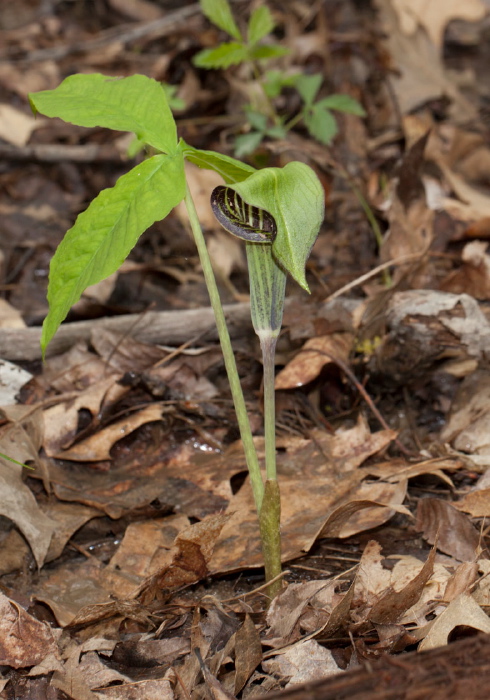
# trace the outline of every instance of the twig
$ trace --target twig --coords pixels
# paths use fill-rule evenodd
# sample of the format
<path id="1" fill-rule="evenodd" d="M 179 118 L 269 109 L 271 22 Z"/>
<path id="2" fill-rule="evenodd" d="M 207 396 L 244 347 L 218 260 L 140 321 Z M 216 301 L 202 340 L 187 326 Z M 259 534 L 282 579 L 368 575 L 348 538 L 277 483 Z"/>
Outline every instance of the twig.
<path id="1" fill-rule="evenodd" d="M 273 579 L 269 582 L 265 583 L 259 587 L 252 590 L 252 591 L 230 598 L 219 601 L 222 603 L 228 603 L 242 600 L 243 599 L 254 595 L 268 588 L 270 584 L 274 583 L 282 578 L 291 572 L 288 570 L 284 570 Z"/>
<path id="2" fill-rule="evenodd" d="M 392 431 L 375 405 L 365 388 L 357 379 L 349 367 L 339 358 L 323 350 L 312 348 L 304 348 L 299 352 L 311 352 L 326 356 L 343 371 L 354 385 L 363 398 L 374 415 L 385 430 Z M 396 438 L 393 440 L 402 453 L 408 456 L 413 456 L 411 452 Z"/>
<path id="3" fill-rule="evenodd" d="M 135 41 L 144 37 L 149 38 L 161 37 L 171 35 L 179 28 L 187 25 L 189 18 L 201 12 L 199 4 L 195 3 L 166 14 L 162 17 L 148 22 L 134 23 L 113 27 L 100 33 L 94 38 L 30 52 L 26 56 L 17 58 L 11 56 L 11 51 L 1 52 L 0 61 L 4 61 L 20 63 L 30 63 L 48 60 L 58 60 L 69 55 L 81 53 L 85 54 L 114 42 L 125 44 Z"/>
<path id="4" fill-rule="evenodd" d="M 345 285 L 327 297 L 324 302 L 329 302 L 341 296 L 352 289 L 359 286 L 370 279 L 374 277 L 387 268 L 394 266 L 400 266 L 409 262 L 417 260 L 421 258 L 425 255 L 426 251 L 414 253 L 399 257 L 386 262 L 379 265 L 373 269 L 349 283 Z"/>

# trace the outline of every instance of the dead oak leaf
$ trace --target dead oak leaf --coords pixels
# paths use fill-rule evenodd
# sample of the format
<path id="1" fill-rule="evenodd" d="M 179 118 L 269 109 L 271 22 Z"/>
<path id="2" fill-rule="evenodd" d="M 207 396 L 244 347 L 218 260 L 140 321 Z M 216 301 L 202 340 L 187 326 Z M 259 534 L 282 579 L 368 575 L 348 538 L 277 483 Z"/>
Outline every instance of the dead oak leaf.
<path id="1" fill-rule="evenodd" d="M 426 31 L 438 49 L 442 49 L 445 28 L 453 19 L 461 19 L 467 21 L 477 21 L 483 18 L 487 12 L 483 0 L 467 0 L 463 3 L 459 0 L 446 0 L 442 3 L 438 0 L 392 0 L 393 7 L 398 17 L 401 31 L 408 36 L 415 33 L 418 26 L 422 26 Z"/>
<path id="2" fill-rule="evenodd" d="M 354 336 L 349 333 L 334 333 L 329 335 L 315 337 L 308 340 L 299 352 L 276 377 L 276 389 L 291 389 L 305 385 L 317 377 L 325 365 L 334 363 L 337 358 L 343 363 L 347 362 L 353 344 Z"/>
<path id="3" fill-rule="evenodd" d="M 221 513 L 209 516 L 203 520 L 188 527 L 177 536 L 174 545 L 170 562 L 146 579 L 136 592 L 135 596 L 140 598 L 146 603 L 154 598 L 159 590 L 172 590 L 181 586 L 196 582 L 206 577 L 209 572 L 209 564 L 218 538 L 223 527 L 230 518 L 229 514 Z"/>
<path id="4" fill-rule="evenodd" d="M 473 598 L 467 593 L 462 593 L 450 603 L 448 607 L 430 624 L 430 628 L 427 634 L 419 646 L 419 651 L 430 649 L 447 644 L 450 633 L 459 626 L 471 627 L 475 629 L 486 633 L 490 633 L 490 620 L 483 610 Z"/>
<path id="5" fill-rule="evenodd" d="M 460 561 L 473 561 L 480 543 L 480 535 L 467 516 L 458 510 L 451 504 L 439 499 L 428 498 L 419 500 L 416 519 L 416 529 L 422 532 L 424 538 L 432 545 L 436 540 L 438 549 Z"/>
<path id="6" fill-rule="evenodd" d="M 30 615 L 14 601 L 0 593 L 0 664 L 14 668 L 24 668 L 40 664 L 48 654 L 58 655 L 58 646 L 52 631 L 46 623 L 41 622 Z"/>

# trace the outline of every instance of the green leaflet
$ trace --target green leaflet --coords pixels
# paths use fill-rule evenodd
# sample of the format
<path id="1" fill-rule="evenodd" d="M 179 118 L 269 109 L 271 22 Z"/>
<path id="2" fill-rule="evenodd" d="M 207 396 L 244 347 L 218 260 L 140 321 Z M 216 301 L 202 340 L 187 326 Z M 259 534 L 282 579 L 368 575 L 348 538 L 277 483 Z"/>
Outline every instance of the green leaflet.
<path id="1" fill-rule="evenodd" d="M 56 89 L 29 94 L 32 110 L 49 117 L 57 117 L 79 126 L 88 127 L 99 126 L 121 131 L 134 132 L 138 139 L 165 153 L 174 154 L 177 149 L 177 136 L 175 122 L 168 104 L 165 92 L 159 82 L 142 75 L 134 75 L 123 79 L 96 74 L 77 74 L 66 78 Z"/>
<path id="2" fill-rule="evenodd" d="M 182 150 L 184 157 L 191 162 L 202 168 L 212 170 L 218 173 L 227 184 L 241 181 L 247 178 L 256 171 L 253 167 L 231 157 L 212 151 L 203 150 L 197 149 L 189 145 L 182 140 L 180 146 Z"/>
<path id="3" fill-rule="evenodd" d="M 140 235 L 153 223 L 164 218 L 185 197 L 185 180 L 182 153 L 172 156 L 158 155 L 148 159 L 120 178 L 114 187 L 103 190 L 79 216 L 60 244 L 51 262 L 48 289 L 49 312 L 44 322 L 41 342 L 43 353 L 73 304 L 78 300 L 85 289 L 107 277 L 118 269 L 136 243 Z"/>

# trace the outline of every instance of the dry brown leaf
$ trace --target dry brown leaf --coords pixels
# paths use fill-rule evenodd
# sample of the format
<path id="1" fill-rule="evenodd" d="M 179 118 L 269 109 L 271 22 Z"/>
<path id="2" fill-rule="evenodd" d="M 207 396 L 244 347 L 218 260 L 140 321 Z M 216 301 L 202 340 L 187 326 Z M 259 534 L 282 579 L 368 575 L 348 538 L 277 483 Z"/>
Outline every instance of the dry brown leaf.
<path id="1" fill-rule="evenodd" d="M 129 577 L 142 579 L 151 575 L 170 562 L 172 556 L 171 552 L 176 536 L 190 526 L 190 521 L 185 515 L 177 514 L 164 518 L 132 523 L 127 527 L 122 541 L 117 551 L 111 559 L 108 568 L 116 569 Z"/>
<path id="2" fill-rule="evenodd" d="M 26 95 L 30 92 L 34 92 L 49 89 L 55 89 L 61 81 L 61 67 L 58 61 L 52 60 L 48 60 L 37 63 L 36 70 L 31 71 L 26 71 L 12 62 L 6 61 L 0 63 L 0 83 L 9 91 L 20 96 L 24 101 Z"/>
<path id="3" fill-rule="evenodd" d="M 149 406 L 122 419 L 99 431 L 85 440 L 77 443 L 69 449 L 56 452 L 52 456 L 61 459 L 83 462 L 111 460 L 111 456 L 110 452 L 115 443 L 128 435 L 141 426 L 147 423 L 161 420 L 162 414 L 162 407 L 158 404 L 150 404 Z"/>
<path id="4" fill-rule="evenodd" d="M 452 505 L 441 499 L 426 498 L 419 501 L 417 511 L 416 528 L 422 532 L 424 538 L 432 545 L 437 540 L 438 549 L 460 561 L 474 561 L 480 542 L 480 534 L 471 523 L 466 515 L 460 512 Z"/>
<path id="5" fill-rule="evenodd" d="M 456 450 L 469 454 L 474 462 L 482 466 L 488 466 L 490 462 L 490 442 L 489 437 L 490 415 L 489 409 L 490 385 L 490 373 L 484 369 L 478 369 L 463 380 L 452 403 L 449 419 L 441 434 L 441 439 L 452 444 Z M 478 337 L 474 335 L 474 340 L 478 341 Z"/>
<path id="6" fill-rule="evenodd" d="M 412 608 L 419 600 L 423 592 L 424 587 L 432 574 L 436 551 L 435 546 L 429 554 L 427 560 L 417 575 L 400 590 L 396 590 L 392 587 L 388 588 L 372 607 L 369 613 L 369 619 L 378 624 L 392 624 L 398 622 L 408 610 Z"/>
<path id="7" fill-rule="evenodd" d="M 480 190 L 467 183 L 467 181 L 453 171 L 438 158 L 438 164 L 458 199 L 452 198 L 445 198 L 442 203 L 445 210 L 455 218 L 465 221 L 473 222 L 484 217 L 490 216 L 490 197 Z"/>
<path id="8" fill-rule="evenodd" d="M 288 681 L 285 688 L 291 688 L 297 685 L 321 679 L 342 672 L 335 661 L 331 651 L 322 646 L 313 638 L 303 642 L 298 642 L 283 652 L 262 662 L 263 668 L 268 672 Z"/>
<path id="9" fill-rule="evenodd" d="M 474 107 L 464 98 L 459 90 L 446 73 L 439 51 L 424 29 L 418 26 L 409 36 L 402 30 L 392 0 L 376 0 L 375 4 L 380 14 L 385 36 L 385 47 L 393 62 L 396 72 L 392 76 L 391 81 L 401 113 L 406 114 L 429 100 L 447 96 L 453 100 L 452 110 L 461 120 L 476 117 Z M 426 0 L 417 0 L 426 3 Z"/>
<path id="10" fill-rule="evenodd" d="M 411 145 L 404 155 L 399 169 L 398 178 L 388 212 L 389 229 L 384 239 L 381 249 L 381 256 L 384 261 L 401 258 L 415 254 L 422 254 L 429 249 L 433 236 L 433 229 L 434 211 L 429 208 L 422 178 L 422 171 L 425 161 L 425 151 L 429 133 L 427 131 Z M 420 286 L 421 275 L 425 275 L 424 268 L 419 261 L 411 274 L 411 282 L 414 287 Z M 408 274 L 404 267 L 400 267 L 395 272 L 395 281 Z"/>
<path id="11" fill-rule="evenodd" d="M 190 526 L 177 535 L 172 552 L 172 560 L 162 567 L 144 581 L 135 594 L 146 602 L 150 601 L 163 589 L 171 590 L 190 583 L 194 583 L 206 577 L 209 572 L 209 565 L 217 540 L 223 527 L 231 517 L 225 513 L 209 516 L 200 522 Z"/>
<path id="12" fill-rule="evenodd" d="M 0 106 L 0 138 L 16 146 L 21 147 L 26 145 L 33 131 L 46 123 L 46 120 L 38 121 L 34 116 L 30 116 L 8 104 L 1 103 Z"/>
<path id="13" fill-rule="evenodd" d="M 93 415 L 98 415 L 102 403 L 106 397 L 109 390 L 115 385 L 116 380 L 113 374 L 88 387 L 85 391 L 81 391 L 78 396 L 69 398 L 45 409 L 43 413 L 44 421 L 44 432 L 43 447 L 49 458 L 63 453 L 63 446 L 68 447 L 75 439 L 78 427 L 80 410 L 85 409 Z M 120 387 L 124 392 L 128 389 Z"/>
<path id="14" fill-rule="evenodd" d="M 0 328 L 25 328 L 26 325 L 22 317 L 21 313 L 4 299 L 0 299 Z M 0 251 L 0 265 L 2 262 L 2 254 Z"/>
<path id="15" fill-rule="evenodd" d="M 354 335 L 347 333 L 334 333 L 330 335 L 315 337 L 307 341 L 299 352 L 276 377 L 276 390 L 297 388 L 308 383 L 317 377 L 324 366 L 334 363 L 337 358 L 343 363 L 347 363 L 354 339 Z"/>
<path id="16" fill-rule="evenodd" d="M 262 662 L 262 649 L 260 637 L 257 629 L 250 616 L 247 614 L 243 623 L 236 633 L 235 646 L 235 667 L 236 671 L 235 676 L 234 691 L 235 695 L 240 692 L 257 666 Z"/>
<path id="17" fill-rule="evenodd" d="M 490 488 L 487 488 L 470 492 L 457 502 L 453 503 L 454 507 L 474 517 L 482 518 L 483 517 L 490 517 Z"/>
<path id="18" fill-rule="evenodd" d="M 372 540 L 366 547 L 362 555 L 354 583 L 355 590 L 353 606 L 351 612 L 352 619 L 362 627 L 366 620 L 371 620 L 376 623 L 389 624 L 395 619 L 401 624 L 415 623 L 419 626 L 426 624 L 426 615 L 432 613 L 434 608 L 434 600 L 443 600 L 443 596 L 450 574 L 444 566 L 433 563 L 434 553 L 429 554 L 428 563 L 423 564 L 419 559 L 407 555 L 391 557 L 398 560 L 392 572 L 383 566 L 383 558 L 380 545 Z"/>
<path id="19" fill-rule="evenodd" d="M 403 512 L 410 517 L 410 512 L 401 505 L 406 495 L 407 481 L 400 481 L 395 485 L 379 481 L 370 483 L 361 483 L 349 496 L 349 501 L 339 506 L 329 517 L 322 531 L 322 537 L 332 537 L 345 538 L 363 531 L 377 527 L 385 523 L 397 512 Z"/>
<path id="20" fill-rule="evenodd" d="M 310 602 L 323 590 L 330 599 L 330 607 L 323 595 L 323 604 L 325 608 L 332 607 L 331 602 L 335 593 L 335 582 L 329 582 L 316 580 L 290 584 L 277 595 L 272 602 L 267 613 L 267 621 L 269 629 L 265 640 L 268 646 L 275 648 L 281 647 L 296 642 L 301 637 L 300 620 Z"/>
<path id="21" fill-rule="evenodd" d="M 23 467 L 0 458 L 0 514 L 14 522 L 25 537 L 30 546 L 39 567 L 44 563 L 56 526 L 55 522 L 42 512 L 32 492 L 23 481 Z M 25 420 L 6 428 L 0 440 L 0 452 L 22 463 L 33 461 L 39 468 L 40 462 L 38 456 L 41 440 L 41 432 L 39 424 L 36 425 L 36 415 L 39 419 L 39 411 L 33 411 L 32 407 L 20 407 L 27 415 Z M 2 409 L 4 414 L 18 407 L 13 406 Z M 39 476 L 42 477 L 42 466 L 39 471 Z"/>
<path id="22" fill-rule="evenodd" d="M 395 483 L 399 481 L 404 481 L 425 474 L 431 474 L 435 475 L 447 484 L 451 488 L 455 487 L 452 481 L 442 470 L 454 471 L 460 469 L 464 466 L 462 460 L 455 458 L 446 458 L 435 458 L 412 464 L 408 464 L 403 460 L 397 459 L 386 462 L 364 467 L 369 474 L 391 483 Z"/>
<path id="23" fill-rule="evenodd" d="M 58 656 L 58 646 L 54 634 L 49 625 L 36 619 L 27 613 L 22 607 L 0 592 L 0 664 L 17 668 L 23 668 L 40 664 L 49 653 Z"/>
<path id="24" fill-rule="evenodd" d="M 470 589 L 478 578 L 478 562 L 465 562 L 460 564 L 454 573 L 448 581 L 444 593 L 444 602 L 450 602 L 462 593 L 470 592 Z"/>
<path id="25" fill-rule="evenodd" d="M 439 51 L 442 49 L 445 28 L 453 19 L 461 19 L 469 22 L 481 20 L 485 15 L 487 10 L 482 0 L 468 0 L 462 4 L 459 0 L 447 0 L 443 3 L 438 0 L 392 0 L 393 7 L 397 14 L 401 31 L 408 36 L 414 35 L 419 25 L 425 29 Z"/>
<path id="26" fill-rule="evenodd" d="M 429 631 L 419 646 L 420 651 L 431 649 L 447 644 L 450 633 L 458 626 L 471 627 L 486 633 L 490 633 L 490 620 L 480 607 L 468 593 L 462 593 L 450 603 L 448 607 L 431 623 Z"/>

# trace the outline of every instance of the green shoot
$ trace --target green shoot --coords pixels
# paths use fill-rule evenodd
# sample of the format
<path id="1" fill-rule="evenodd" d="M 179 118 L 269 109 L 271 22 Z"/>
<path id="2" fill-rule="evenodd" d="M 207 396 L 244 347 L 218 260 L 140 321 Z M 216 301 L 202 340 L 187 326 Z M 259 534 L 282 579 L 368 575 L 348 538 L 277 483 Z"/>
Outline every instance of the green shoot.
<path id="1" fill-rule="evenodd" d="M 34 467 L 28 465 L 24 463 L 18 461 L 0 452 L 0 458 L 4 459 L 17 465 L 30 470 L 34 470 Z"/>
<path id="2" fill-rule="evenodd" d="M 261 45 L 259 42 L 273 31 L 275 24 L 269 9 L 265 6 L 260 6 L 253 11 L 249 19 L 246 35 L 242 35 L 235 21 L 228 0 L 201 0 L 201 7 L 205 15 L 211 22 L 231 36 L 235 41 L 222 43 L 217 48 L 201 50 L 194 58 L 194 64 L 198 67 L 210 69 L 224 69 L 230 66 L 245 63 L 252 64 L 256 61 L 278 57 L 287 54 L 288 50 L 276 44 Z"/>
<path id="3" fill-rule="evenodd" d="M 102 191 L 78 218 L 58 248 L 51 262 L 48 289 L 49 312 L 44 322 L 41 341 L 43 353 L 70 309 L 86 288 L 116 271 L 144 231 L 154 222 L 164 218 L 181 200 L 185 201 L 215 317 L 258 514 L 267 580 L 274 578 L 280 570 L 280 545 L 279 528 L 280 504 L 275 461 L 274 363 L 275 345 L 281 326 L 286 276 L 288 272 L 306 291 L 305 264 L 323 218 L 324 197 L 322 188 L 314 172 L 303 163 L 290 163 L 283 168 L 271 168 L 260 171 L 223 154 L 196 149 L 177 138 L 176 126 L 161 84 L 143 76 L 115 79 L 96 74 L 70 76 L 57 89 L 29 95 L 34 111 L 50 116 L 56 116 L 81 126 L 101 126 L 118 130 L 128 130 L 157 153 L 120 177 L 115 186 Z M 266 445 L 266 479 L 262 477 L 233 352 L 206 245 L 185 176 L 184 159 L 221 174 L 225 184 L 213 198 L 224 225 L 231 219 L 228 230 L 246 240 L 250 276 L 252 319 L 261 343 L 264 365 L 264 406 Z M 214 15 L 219 24 L 234 32 L 224 0 L 219 0 L 220 13 Z M 258 27 L 251 25 L 248 33 L 255 41 L 261 35 Z M 208 0 L 215 11 L 215 1 Z"/>
<path id="4" fill-rule="evenodd" d="M 288 74 L 280 70 L 267 70 L 265 64 L 288 53 L 287 49 L 275 43 L 259 44 L 261 40 L 271 34 L 276 26 L 269 9 L 263 4 L 251 13 L 245 35 L 240 31 L 227 0 L 200 0 L 203 13 L 211 22 L 231 36 L 235 41 L 225 42 L 214 48 L 201 50 L 194 58 L 195 66 L 208 69 L 225 69 L 235 65 L 248 65 L 250 74 L 262 90 L 261 105 L 246 105 L 245 110 L 249 129 L 246 133 L 238 135 L 235 142 L 235 155 L 240 158 L 253 153 L 266 138 L 283 139 L 289 130 L 302 122 L 312 137 L 325 145 L 330 145 L 339 130 L 334 112 L 344 112 L 362 117 L 366 114 L 359 102 L 348 95 L 336 94 L 316 100 L 324 78 L 319 74 L 306 75 L 300 74 Z M 274 101 L 286 87 L 295 87 L 299 93 L 303 104 L 298 113 L 288 119 L 278 114 L 274 106 Z"/>

